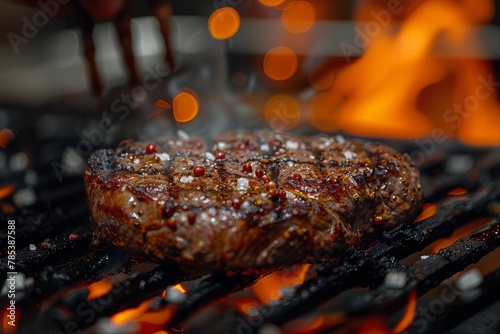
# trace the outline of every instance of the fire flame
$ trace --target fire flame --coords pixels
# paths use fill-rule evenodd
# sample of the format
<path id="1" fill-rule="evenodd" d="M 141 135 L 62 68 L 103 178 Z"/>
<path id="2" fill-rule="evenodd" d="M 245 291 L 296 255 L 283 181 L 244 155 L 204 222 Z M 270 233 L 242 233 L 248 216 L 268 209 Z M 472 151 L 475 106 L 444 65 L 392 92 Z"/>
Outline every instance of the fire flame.
<path id="1" fill-rule="evenodd" d="M 181 284 L 178 284 L 172 287 L 172 288 L 177 290 L 181 292 L 182 293 L 186 293 L 186 291 Z"/>
<path id="2" fill-rule="evenodd" d="M 161 330 L 172 318 L 176 310 L 176 306 L 171 304 L 165 307 L 155 310 L 150 309 L 153 300 L 151 299 L 143 302 L 136 307 L 124 310 L 115 314 L 111 318 L 111 322 L 118 327 L 124 325 L 130 321 L 133 321 L 139 324 L 141 328 L 141 333 L 152 333 L 158 331 L 157 333 L 169 333 Z M 172 289 L 176 289 L 182 293 L 186 293 L 186 291 L 180 283 L 172 287 Z M 165 299 L 166 290 L 164 290 L 161 297 Z"/>
<path id="3" fill-rule="evenodd" d="M 483 145 L 500 143 L 500 132 L 495 129 L 500 122 L 500 105 L 495 96 L 495 88 L 498 84 L 492 80 L 490 67 L 477 59 L 439 58 L 433 54 L 437 39 L 443 37 L 450 46 L 455 47 L 468 43 L 467 47 L 479 51 L 479 46 L 472 45 L 472 24 L 490 19 L 493 5 L 491 0 L 469 1 L 434 1 L 420 0 L 398 10 L 398 14 L 391 15 L 389 1 L 364 1 L 359 11 L 372 21 L 358 27 L 366 48 L 363 56 L 345 68 L 339 75 L 331 92 L 345 97 L 345 101 L 336 108 L 326 105 L 323 113 L 335 112 L 341 129 L 355 134 L 413 139 L 432 135 L 436 131 L 457 137 L 466 143 Z M 394 22 L 403 19 L 399 30 L 394 34 Z"/>
<path id="4" fill-rule="evenodd" d="M 447 195 L 452 196 L 458 196 L 463 195 L 467 193 L 467 189 L 466 189 L 462 187 L 457 187 L 448 192 Z"/>
<path id="5" fill-rule="evenodd" d="M 419 216 L 415 219 L 415 222 L 418 222 L 425 219 L 429 218 L 433 216 L 437 213 L 438 208 L 437 204 L 431 203 L 424 203 L 422 211 Z"/>
<path id="6" fill-rule="evenodd" d="M 437 253 L 440 250 L 449 246 L 456 241 L 462 237 L 470 233 L 484 225 L 487 219 L 478 219 L 478 220 L 457 228 L 454 231 L 450 237 L 440 239 L 433 243 L 430 247 L 433 253 Z"/>
<path id="7" fill-rule="evenodd" d="M 403 316 L 399 322 L 394 328 L 392 332 L 393 334 L 397 334 L 402 332 L 410 326 L 415 316 L 416 307 L 417 299 L 417 295 L 416 290 L 412 290 L 410 293 L 406 310 Z"/>
<path id="8" fill-rule="evenodd" d="M 263 303 L 268 304 L 273 300 L 276 300 L 282 298 L 281 288 L 289 288 L 299 284 L 303 283 L 310 265 L 310 264 L 297 265 L 297 266 L 273 273 L 259 280 L 256 284 L 252 286 L 252 290 L 255 296 Z"/>
<path id="9" fill-rule="evenodd" d="M 88 300 L 93 300 L 105 295 L 106 294 L 112 289 L 113 285 L 109 280 L 105 279 L 98 282 L 92 284 L 88 286 L 89 293 L 88 294 Z"/>
<path id="10" fill-rule="evenodd" d="M 6 198 L 7 197 L 13 194 L 15 190 L 15 186 L 12 184 L 8 184 L 10 185 L 7 185 L 0 187 L 0 199 Z"/>
<path id="11" fill-rule="evenodd" d="M 120 327 L 125 325 L 130 321 L 134 321 L 139 324 L 141 328 L 140 333 L 152 333 L 161 330 L 172 318 L 175 312 L 176 308 L 172 305 L 156 310 L 150 310 L 152 300 L 146 300 L 136 307 L 125 310 L 117 313 L 111 317 L 111 321 L 115 326 Z"/>
<path id="12" fill-rule="evenodd" d="M 18 325 L 20 319 L 21 319 L 20 315 L 19 306 L 16 307 L 15 312 L 15 317 L 11 318 L 9 318 L 10 312 L 11 311 L 7 309 L 7 306 L 6 306 L 3 313 L 2 318 L 2 323 L 3 333 L 7 334 L 16 333 L 16 327 Z M 12 324 L 17 325 L 15 326 L 11 326 L 13 325 Z M 11 322 L 10 324 L 8 323 Z"/>

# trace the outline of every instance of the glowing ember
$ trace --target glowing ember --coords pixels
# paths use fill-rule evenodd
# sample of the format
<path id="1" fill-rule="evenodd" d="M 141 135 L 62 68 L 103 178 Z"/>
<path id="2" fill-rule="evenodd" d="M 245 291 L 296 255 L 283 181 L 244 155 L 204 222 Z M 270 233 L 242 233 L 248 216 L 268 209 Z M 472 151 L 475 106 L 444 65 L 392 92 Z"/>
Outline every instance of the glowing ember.
<path id="1" fill-rule="evenodd" d="M 437 205 L 433 203 L 425 203 L 423 206 L 422 212 L 420 214 L 415 220 L 415 222 L 416 222 L 429 218 L 433 216 L 437 213 L 437 209 L 438 209 Z"/>
<path id="2" fill-rule="evenodd" d="M 109 280 L 106 279 L 92 284 L 88 286 L 89 293 L 88 294 L 88 300 L 93 300 L 105 295 L 106 294 L 112 289 L 113 285 Z"/>
<path id="3" fill-rule="evenodd" d="M 267 101 L 264 107 L 264 117 L 266 121 L 274 130 L 281 131 L 294 129 L 300 122 L 301 115 L 300 111 L 300 107 L 297 101 L 292 96 L 284 94 L 280 94 L 272 97 Z"/>
<path id="4" fill-rule="evenodd" d="M 272 7 L 277 6 L 283 3 L 286 0 L 259 0 L 259 2 L 267 6 Z"/>
<path id="5" fill-rule="evenodd" d="M 251 298 L 244 298 L 242 297 L 235 301 L 235 307 L 239 312 L 250 315 L 254 315 L 252 313 L 258 309 L 259 305 L 259 304 L 255 299 Z"/>
<path id="6" fill-rule="evenodd" d="M 270 50 L 265 56 L 263 64 L 263 68 L 266 75 L 271 79 L 280 81 L 288 79 L 294 75 L 297 69 L 298 64 L 298 60 L 296 54 L 293 50 L 288 47 L 283 46 L 279 46 Z"/>
<path id="7" fill-rule="evenodd" d="M 393 333 L 397 334 L 402 332 L 410 326 L 413 321 L 415 314 L 416 309 L 417 295 L 416 290 L 412 290 L 410 293 L 406 310 L 402 318 L 398 324 L 394 327 L 393 332 Z"/>
<path id="8" fill-rule="evenodd" d="M 181 284 L 178 284 L 174 286 L 171 288 L 176 289 L 182 293 L 185 293 L 186 291 L 182 286 Z"/>
<path id="9" fill-rule="evenodd" d="M 132 321 L 140 325 L 140 333 L 152 333 L 161 330 L 172 318 L 175 312 L 175 307 L 171 305 L 157 310 L 150 310 L 152 300 L 147 300 L 140 304 L 139 306 L 119 312 L 111 317 L 111 323 L 117 326 L 124 326 L 127 322 Z"/>
<path id="10" fill-rule="evenodd" d="M 285 7 L 282 16 L 282 23 L 285 29 L 290 32 L 296 34 L 304 33 L 309 30 L 313 26 L 316 19 L 316 14 L 314 6 L 310 2 L 306 1 L 292 1 Z"/>
<path id="11" fill-rule="evenodd" d="M 175 307 L 170 305 L 164 308 L 154 311 L 150 311 L 139 317 L 135 320 L 141 324 L 141 333 L 151 333 L 160 330 L 160 334 L 162 332 L 161 330 L 172 318 L 175 312 Z M 164 331 L 162 333 L 168 333 L 170 332 Z"/>
<path id="12" fill-rule="evenodd" d="M 196 116 L 198 112 L 199 108 L 199 103 L 197 97 L 192 94 L 188 92 L 180 92 L 173 100 L 173 105 L 174 117 L 177 122 L 187 122 L 193 120 Z"/>
<path id="13" fill-rule="evenodd" d="M 456 196 L 463 195 L 467 193 L 467 189 L 461 187 L 457 187 L 447 193 L 447 195 L 452 196 Z"/>
<path id="14" fill-rule="evenodd" d="M 7 197 L 13 194 L 15 190 L 15 186 L 12 184 L 11 184 L 4 186 L 0 187 L 0 199 L 6 198 Z"/>
<path id="15" fill-rule="evenodd" d="M 390 331 L 385 324 L 381 320 L 377 319 L 372 319 L 374 320 L 369 320 L 365 322 L 357 332 L 357 334 L 387 334 L 391 333 Z"/>
<path id="16" fill-rule="evenodd" d="M 149 310 L 151 301 L 149 300 L 143 302 L 137 307 L 128 309 L 115 314 L 111 318 L 111 322 L 116 325 L 118 326 L 122 326 L 128 322 L 129 321 L 134 320 L 138 318 L 143 315 Z"/>
<path id="17" fill-rule="evenodd" d="M 262 302 L 268 304 L 273 300 L 276 300 L 282 298 L 282 289 L 286 288 L 290 288 L 298 284 L 303 283 L 310 265 L 311 264 L 303 264 L 280 271 L 275 272 L 259 280 L 252 288 L 254 295 Z"/>
<path id="18" fill-rule="evenodd" d="M 2 323 L 3 333 L 7 334 L 16 333 L 16 329 L 19 322 L 19 319 L 21 319 L 20 310 L 19 312 L 19 307 L 16 307 L 15 311 L 13 311 L 13 313 L 5 307 L 2 316 Z"/>
<path id="19" fill-rule="evenodd" d="M 487 220 L 483 219 L 478 219 L 478 220 L 457 228 L 455 229 L 450 237 L 440 239 L 435 242 L 430 246 L 433 253 L 436 253 L 440 250 L 449 246 L 457 240 L 462 237 L 468 234 L 484 225 Z"/>
<path id="20" fill-rule="evenodd" d="M 240 18 L 238 12 L 234 8 L 230 7 L 223 7 L 213 12 L 210 17 L 208 23 L 208 28 L 211 34 L 215 39 L 222 40 L 228 39 L 234 36 L 237 32 L 239 28 L 240 24 Z"/>

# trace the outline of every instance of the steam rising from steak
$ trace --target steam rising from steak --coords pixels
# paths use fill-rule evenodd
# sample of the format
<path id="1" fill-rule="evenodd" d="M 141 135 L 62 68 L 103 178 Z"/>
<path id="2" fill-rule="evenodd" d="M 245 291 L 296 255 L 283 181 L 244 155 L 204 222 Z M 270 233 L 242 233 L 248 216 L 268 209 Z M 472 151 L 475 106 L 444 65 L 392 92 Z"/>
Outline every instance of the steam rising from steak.
<path id="1" fill-rule="evenodd" d="M 326 136 L 299 138 L 291 135 L 262 131 L 257 133 L 237 132 L 222 134 L 215 138 L 213 150 L 207 150 L 204 141 L 194 138 L 162 138 L 153 143 L 127 143 L 115 149 L 99 150 L 92 154 L 84 176 L 94 235 L 92 243 L 96 246 L 112 246 L 128 252 L 140 259 L 153 262 L 173 261 L 188 269 L 201 272 L 271 268 L 302 262 L 322 249 L 327 248 L 335 253 L 349 246 L 368 243 L 374 232 L 392 228 L 404 222 L 413 220 L 420 211 L 423 196 L 418 171 L 407 159 L 386 145 Z"/>

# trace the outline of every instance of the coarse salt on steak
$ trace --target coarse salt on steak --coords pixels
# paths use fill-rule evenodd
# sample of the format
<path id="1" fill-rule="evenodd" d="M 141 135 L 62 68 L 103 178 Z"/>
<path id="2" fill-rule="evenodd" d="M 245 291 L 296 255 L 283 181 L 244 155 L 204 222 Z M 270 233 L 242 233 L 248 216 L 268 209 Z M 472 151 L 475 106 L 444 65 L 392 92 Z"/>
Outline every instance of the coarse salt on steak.
<path id="1" fill-rule="evenodd" d="M 139 259 L 154 262 L 173 261 L 185 268 L 199 272 L 228 271 L 273 268 L 301 262 L 325 249 L 331 254 L 336 254 L 348 246 L 365 244 L 379 231 L 390 229 L 404 222 L 412 221 L 420 211 L 423 197 L 418 171 L 407 158 L 386 145 L 323 135 L 305 138 L 265 131 L 255 133 L 237 132 L 221 134 L 215 138 L 213 150 L 208 150 L 202 140 L 194 138 L 165 138 L 146 143 L 130 142 L 113 149 L 97 150 L 90 158 L 84 177 L 93 230 L 93 245 L 114 247 L 128 252 Z"/>

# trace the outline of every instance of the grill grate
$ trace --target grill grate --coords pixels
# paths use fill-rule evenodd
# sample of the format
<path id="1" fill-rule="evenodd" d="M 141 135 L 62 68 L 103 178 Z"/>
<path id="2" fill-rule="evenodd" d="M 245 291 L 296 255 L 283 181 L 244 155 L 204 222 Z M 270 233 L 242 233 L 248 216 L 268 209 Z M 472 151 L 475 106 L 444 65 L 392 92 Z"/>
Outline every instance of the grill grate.
<path id="1" fill-rule="evenodd" d="M 283 298 L 268 305 L 262 304 L 250 315 L 231 310 L 209 331 L 205 327 L 203 332 L 256 332 L 268 324 L 284 325 L 294 319 L 323 314 L 325 320 L 321 329 L 314 332 L 337 330 L 349 333 L 352 329 L 346 319 L 357 319 L 364 324 L 375 316 L 383 318 L 393 327 L 413 294 L 418 298 L 418 305 L 423 311 L 417 314 L 407 331 L 423 333 L 447 330 L 497 303 L 500 278 L 500 267 L 485 276 L 481 292 L 474 300 L 458 305 L 446 302 L 443 310 L 430 321 L 425 316 L 425 310 L 431 313 L 433 305 L 424 298 L 427 293 L 443 288 L 450 277 L 475 263 L 500 246 L 500 224 L 496 214 L 500 197 L 500 159 L 497 150 L 472 149 L 453 144 L 434 154 L 421 166 L 423 184 L 427 203 L 436 203 L 438 210 L 431 217 L 384 232 L 376 243 L 363 250 L 349 250 L 339 259 L 331 259 L 326 253 L 322 255 L 322 264 L 314 263 L 312 274 L 302 285 L 287 290 Z M 89 248 L 90 234 L 81 177 L 76 176 L 66 179 L 61 183 L 49 176 L 34 188 L 38 201 L 34 204 L 0 216 L 2 221 L 16 219 L 18 247 L 16 259 L 17 271 L 33 278 L 15 298 L 22 309 L 22 317 L 18 332 L 48 331 L 59 332 L 72 328 L 94 332 L 111 331 L 109 317 L 128 308 L 135 307 L 152 298 L 149 310 L 172 309 L 165 330 L 180 331 L 183 325 L 202 309 L 251 285 L 260 279 L 260 275 L 216 274 L 201 278 L 191 276 L 175 267 L 160 266 L 131 273 L 138 265 L 126 255 L 114 252 L 97 251 Z M 440 238 L 449 237 L 459 226 L 466 226 L 480 218 L 488 220 L 482 226 L 434 254 L 410 264 L 404 264 L 402 260 L 420 251 Z M 118 275 L 123 278 L 112 285 L 110 290 L 97 300 L 89 300 L 89 285 L 112 275 Z M 182 300 L 175 301 L 160 296 L 173 284 L 198 279 L 188 290 Z M 384 281 L 388 273 L 395 272 L 406 274 L 406 283 L 398 289 L 389 287 Z M 472 160 L 471 167 L 457 170 L 448 164 L 455 157 Z M 6 246 L 2 243 L 0 270 L 7 273 Z M 463 187 L 468 193 L 458 196 L 447 195 L 453 188 Z M 403 151 L 411 151 L 412 147 L 405 143 L 391 143 Z M 22 185 L 25 178 L 17 172 L 16 178 Z M 5 241 L 7 229 L 0 230 L 0 237 Z M 93 310 L 91 316 L 80 310 Z M 70 240 L 69 236 L 75 233 L 79 236 Z M 344 298 L 351 293 L 355 294 L 353 298 Z M 7 305 L 2 298 L 2 309 Z M 331 307 L 325 308 L 325 304 L 335 304 Z"/>

